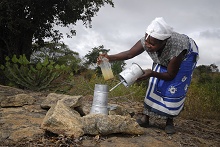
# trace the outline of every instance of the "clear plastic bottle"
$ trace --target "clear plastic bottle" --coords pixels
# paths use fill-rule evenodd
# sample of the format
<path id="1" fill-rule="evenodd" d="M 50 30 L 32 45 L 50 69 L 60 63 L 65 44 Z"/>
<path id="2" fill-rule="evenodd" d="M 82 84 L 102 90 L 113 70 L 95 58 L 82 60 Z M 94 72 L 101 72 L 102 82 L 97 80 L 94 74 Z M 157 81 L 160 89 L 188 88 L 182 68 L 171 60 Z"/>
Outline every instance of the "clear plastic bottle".
<path id="1" fill-rule="evenodd" d="M 114 78 L 114 76 L 111 68 L 111 64 L 110 64 L 108 59 L 104 57 L 103 56 L 102 61 L 99 66 L 100 66 L 104 79 L 107 80 Z M 101 51 L 100 54 L 102 54 Z"/>

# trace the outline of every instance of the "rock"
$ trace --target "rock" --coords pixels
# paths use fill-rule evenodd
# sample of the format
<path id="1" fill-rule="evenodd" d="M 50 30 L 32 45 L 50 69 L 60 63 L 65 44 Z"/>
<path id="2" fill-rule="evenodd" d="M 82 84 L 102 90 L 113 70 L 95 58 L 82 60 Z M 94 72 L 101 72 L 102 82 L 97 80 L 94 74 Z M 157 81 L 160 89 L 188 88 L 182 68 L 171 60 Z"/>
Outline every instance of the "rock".
<path id="1" fill-rule="evenodd" d="M 112 115 L 95 114 L 92 114 L 82 117 L 82 123 L 84 127 L 83 129 L 85 134 L 97 135 L 98 134 L 106 135 L 114 133 L 136 134 L 138 135 L 144 133 L 144 129 L 142 128 L 137 124 L 135 119 L 130 117 L 131 116 Z"/>
<path id="2" fill-rule="evenodd" d="M 89 113 L 92 103 L 92 96 L 90 101 L 81 96 L 74 96 L 52 93 L 48 94 L 36 93 L 27 93 L 29 94 L 19 93 L 23 91 L 18 91 L 14 96 L 8 93 L 3 90 L 4 87 L 0 87 L 0 91 L 2 89 L 0 92 L 1 107 L 0 108 L 0 131 L 1 133 L 0 144 L 3 143 L 8 144 L 22 141 L 27 140 L 31 140 L 35 138 L 35 136 L 44 136 L 45 131 L 49 131 L 59 135 L 63 135 L 77 138 L 85 134 L 94 135 L 105 135 L 115 133 L 138 134 L 143 134 L 143 130 L 135 121 L 135 119 L 131 118 L 129 114 L 128 109 L 118 105 L 113 109 L 108 112 L 113 115 L 106 115 L 96 114 L 90 115 Z M 44 109 L 49 109 L 48 111 Z"/>
<path id="3" fill-rule="evenodd" d="M 81 100 L 82 96 L 74 96 L 66 95 L 62 94 L 50 93 L 46 98 L 41 104 L 41 108 L 46 109 L 48 109 L 54 105 L 56 105 L 56 104 L 58 100 L 62 100 L 63 98 L 64 103 L 71 108 L 77 107 L 81 106 Z"/>
<path id="4" fill-rule="evenodd" d="M 22 107 L 12 107 L 0 108 L 0 130 L 1 134 L 0 141 L 1 146 L 4 141 L 5 145 L 7 143 L 21 142 L 23 140 L 31 140 L 38 136 L 43 136 L 44 132 L 44 130 L 40 128 L 42 121 L 46 114 L 46 113 L 47 112 L 39 107 L 41 106 L 33 104 L 35 105 L 25 105 Z M 7 145 L 10 146 L 14 146 L 12 145 Z"/>
<path id="5" fill-rule="evenodd" d="M 40 137 L 43 133 L 43 130 L 38 127 L 24 127 L 26 128 L 22 128 L 14 131 L 9 137 L 9 139 L 14 141 L 16 142 L 24 139 L 29 140 L 31 140 L 35 138 L 33 137 L 40 135 Z"/>
<path id="6" fill-rule="evenodd" d="M 81 107 L 84 113 L 87 115 L 89 114 L 92 106 L 93 100 L 93 95 L 85 95 L 87 96 L 83 96 L 82 100 L 82 104 Z"/>
<path id="7" fill-rule="evenodd" d="M 62 134 L 68 136 L 73 136 L 77 138 L 78 137 L 82 136 L 84 133 L 82 129 L 83 127 L 81 124 L 80 120 L 79 122 L 80 114 L 76 111 L 71 109 L 71 108 L 64 104 L 64 101 L 66 100 L 59 100 L 56 105 L 51 107 L 47 113 L 40 127 L 48 131 L 52 132 L 56 134 Z"/>
<path id="8" fill-rule="evenodd" d="M 109 106 L 109 115 L 118 115 L 127 116 L 131 116 L 130 113 L 132 113 L 130 109 L 126 109 L 125 107 L 119 105 L 113 104 L 109 104 L 108 108 Z"/>
<path id="9" fill-rule="evenodd" d="M 8 86 L 0 85 L 0 97 L 3 95 L 8 96 L 12 96 L 18 94 L 22 94 L 26 93 L 26 91 L 16 88 Z"/>
<path id="10" fill-rule="evenodd" d="M 74 109 L 76 107 L 80 107 L 82 104 L 82 96 L 81 95 L 79 96 L 74 96 L 66 95 L 61 96 L 63 97 L 61 101 L 66 105 L 71 108 Z"/>
<path id="11" fill-rule="evenodd" d="M 6 98 L 2 99 L 1 103 L 1 107 L 20 107 L 26 105 L 30 105 L 34 103 L 35 101 L 35 100 L 32 96 L 25 94 L 18 94 L 14 96 L 7 96 Z"/>
<path id="12" fill-rule="evenodd" d="M 45 117 L 41 126 L 41 128 L 59 135 L 62 134 L 62 135 L 78 137 L 85 135 L 83 134 L 95 135 L 100 134 L 105 135 L 115 133 L 137 134 L 142 134 L 144 133 L 144 129 L 142 128 L 137 124 L 135 119 L 130 117 L 129 113 L 125 111 L 122 107 L 115 107 L 114 111 L 116 112 L 114 114 L 120 113 L 118 114 L 123 114 L 126 116 L 118 115 L 111 115 L 95 114 L 91 114 L 81 117 L 79 113 L 73 109 L 72 109 L 65 103 L 70 98 L 63 98 L 62 100 L 58 100 L 57 104 L 56 105 L 51 107 L 47 113 Z"/>

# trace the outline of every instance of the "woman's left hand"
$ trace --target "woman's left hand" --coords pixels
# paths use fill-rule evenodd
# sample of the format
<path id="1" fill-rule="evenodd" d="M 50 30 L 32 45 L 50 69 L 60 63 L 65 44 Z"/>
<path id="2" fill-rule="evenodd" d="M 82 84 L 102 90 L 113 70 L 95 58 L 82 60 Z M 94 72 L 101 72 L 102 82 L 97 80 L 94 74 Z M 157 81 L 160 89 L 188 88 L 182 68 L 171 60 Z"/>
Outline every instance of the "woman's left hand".
<path id="1" fill-rule="evenodd" d="M 152 70 L 150 69 L 146 69 L 148 70 L 144 70 L 144 74 L 140 77 L 136 80 L 138 81 L 145 80 L 151 77 L 152 73 Z"/>

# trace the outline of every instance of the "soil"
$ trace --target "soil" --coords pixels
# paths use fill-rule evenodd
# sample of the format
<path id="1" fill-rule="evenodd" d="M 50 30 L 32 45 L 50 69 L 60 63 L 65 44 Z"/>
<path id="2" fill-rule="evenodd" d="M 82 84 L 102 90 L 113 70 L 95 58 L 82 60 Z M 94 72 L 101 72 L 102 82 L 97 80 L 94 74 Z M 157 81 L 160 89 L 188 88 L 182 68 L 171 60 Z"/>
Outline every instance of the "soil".
<path id="1" fill-rule="evenodd" d="M 8 130 L 16 131 L 15 125 L 11 124 L 11 126 L 7 125 L 4 121 L 4 116 L 10 116 L 2 113 L 8 108 L 1 108 L 0 118 L 1 128 L 1 132 L 0 147 L 7 146 L 14 146 L 21 147 L 26 146 L 33 147 L 31 146 L 44 147 L 52 147 L 56 146 L 63 147 L 75 147 L 79 146 L 86 147 L 149 147 L 166 146 L 170 147 L 185 146 L 199 146 L 216 147 L 220 146 L 220 124 L 219 120 L 199 119 L 201 120 L 190 120 L 179 117 L 174 119 L 176 133 L 172 135 L 169 135 L 164 132 L 165 122 L 164 120 L 152 118 L 150 120 L 150 126 L 147 128 L 145 128 L 145 133 L 142 135 L 114 134 L 108 135 L 107 136 L 97 135 L 95 136 L 85 135 L 79 138 L 68 137 L 54 134 L 50 132 L 45 132 L 36 136 L 31 139 L 23 139 L 15 141 L 11 141 L 8 139 L 3 140 L 3 134 L 6 134 L 6 131 L 13 133 Z M 31 122 L 35 119 L 34 127 L 40 128 L 41 121 L 44 117 L 47 111 L 41 110 L 32 110 L 35 109 L 40 109 L 39 105 L 42 100 L 43 99 L 39 98 L 47 94 L 44 93 L 32 93 L 38 100 L 33 106 L 25 107 L 23 108 L 30 111 L 23 114 L 30 117 L 25 119 Z M 30 93 L 29 91 L 25 91 L 17 89 L 0 86 L 0 91 L 1 97 L 13 95 L 20 93 Z M 137 118 L 141 117 L 142 104 L 138 102 L 119 102 L 126 107 L 135 108 L 135 113 L 133 117 Z M 10 114 L 12 120 L 17 115 L 25 111 L 20 111 L 21 108 L 12 108 L 20 110 L 16 110 L 17 114 Z M 17 127 L 23 123 L 27 123 L 23 120 L 19 120 L 17 116 L 16 121 Z M 85 101 L 91 100 L 91 96 L 86 96 Z M 110 101 L 114 103 L 114 99 Z"/>

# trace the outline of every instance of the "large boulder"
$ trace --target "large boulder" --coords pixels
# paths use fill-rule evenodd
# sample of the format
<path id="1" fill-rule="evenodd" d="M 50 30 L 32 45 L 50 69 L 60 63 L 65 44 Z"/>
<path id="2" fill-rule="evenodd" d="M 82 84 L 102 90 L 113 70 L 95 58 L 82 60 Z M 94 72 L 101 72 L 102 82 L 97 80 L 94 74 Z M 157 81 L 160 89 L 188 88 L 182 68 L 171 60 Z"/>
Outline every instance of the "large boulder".
<path id="1" fill-rule="evenodd" d="M 83 127 L 80 121 L 80 114 L 76 111 L 72 109 L 68 106 L 61 100 L 58 100 L 57 104 L 56 105 L 51 107 L 47 113 L 41 125 L 41 129 L 42 128 L 45 130 L 52 132 L 56 134 L 62 134 L 67 136 L 78 137 L 82 136 L 84 133 L 82 129 Z"/>
<path id="2" fill-rule="evenodd" d="M 135 134 L 137 135 L 142 134 L 144 133 L 144 129 L 139 126 L 136 122 L 135 119 L 130 117 L 131 116 L 112 115 L 95 114 L 91 114 L 83 117 L 82 118 L 83 129 L 85 134 L 96 135 L 100 134 L 105 135 L 116 133 Z"/>

